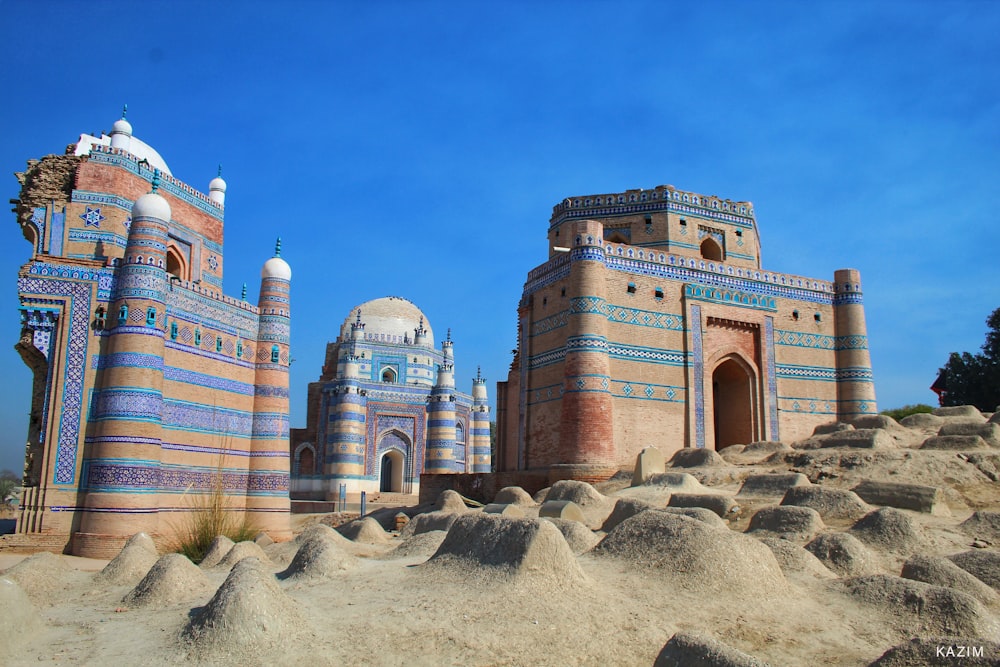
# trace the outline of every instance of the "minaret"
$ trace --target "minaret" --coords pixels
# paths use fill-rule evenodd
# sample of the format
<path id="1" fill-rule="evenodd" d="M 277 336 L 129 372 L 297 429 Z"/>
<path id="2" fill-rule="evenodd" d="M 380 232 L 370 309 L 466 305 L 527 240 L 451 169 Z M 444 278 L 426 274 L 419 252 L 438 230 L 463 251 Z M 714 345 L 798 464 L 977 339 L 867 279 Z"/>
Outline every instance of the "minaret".
<path id="1" fill-rule="evenodd" d="M 454 380 L 453 347 L 449 328 L 447 340 L 442 345 L 443 361 L 438 367 L 437 379 L 428 399 L 427 418 L 427 443 L 424 473 L 449 473 L 460 472 L 455 456 L 456 434 L 456 401 Z"/>
<path id="2" fill-rule="evenodd" d="M 487 473 L 491 471 L 490 411 L 486 386 L 486 379 L 481 376 L 481 369 L 477 369 L 477 375 L 473 380 L 472 395 L 473 401 L 470 430 L 471 472 L 476 473 Z"/>
<path id="3" fill-rule="evenodd" d="M 162 435 L 165 308 L 164 297 L 166 286 L 165 258 L 168 226 L 172 208 L 158 192 L 159 170 L 153 176 L 152 191 L 135 201 L 125 253 L 114 283 L 109 310 L 105 362 L 93 399 L 91 423 L 95 424 L 95 435 L 90 438 L 90 452 L 84 465 L 85 477 L 81 483 L 86 492 L 79 530 L 73 537 L 73 553 L 85 557 L 112 558 L 130 535 L 142 531 L 154 534 L 158 532 L 158 498 L 156 493 L 129 492 L 159 487 Z"/>
<path id="4" fill-rule="evenodd" d="M 290 290 L 291 268 L 280 256 L 280 237 L 276 243 L 275 256 L 266 261 L 262 269 L 260 293 L 258 304 L 259 318 L 255 371 L 251 448 L 246 502 L 247 518 L 256 527 L 266 532 L 276 541 L 291 540 L 289 486 L 289 392 Z"/>
<path id="5" fill-rule="evenodd" d="M 331 501 L 339 500 L 339 483 L 362 478 L 365 474 L 365 437 L 367 406 L 366 392 L 362 391 L 360 382 L 359 361 L 351 345 L 352 350 L 345 359 L 343 375 L 329 391 L 328 401 L 329 409 L 327 430 L 329 434 L 327 449 L 327 459 L 324 465 L 324 474 L 329 477 L 326 500 Z M 363 341 L 365 325 L 359 308 L 356 321 L 352 324 L 351 339 L 354 344 Z"/>
<path id="6" fill-rule="evenodd" d="M 568 318 L 563 391 L 560 420 L 559 461 L 549 467 L 549 482 L 565 479 L 596 481 L 605 479 L 617 470 L 615 445 L 613 436 L 612 399 L 609 389 L 610 369 L 606 334 L 607 322 L 604 306 L 606 302 L 605 257 L 603 246 L 603 224 L 592 220 L 574 222 L 573 231 L 575 238 L 570 257 L 571 261 L 568 288 L 570 306 Z"/>
<path id="7" fill-rule="evenodd" d="M 216 204 L 220 207 L 224 207 L 226 189 L 227 185 L 221 176 L 222 168 L 219 164 L 217 176 L 210 181 L 209 186 L 209 200 Z"/>
<path id="8" fill-rule="evenodd" d="M 835 270 L 834 285 L 834 309 L 836 370 L 838 398 L 838 420 L 847 421 L 865 414 L 877 414 L 876 401 L 869 349 L 860 277 L 860 273 L 854 269 Z"/>
<path id="9" fill-rule="evenodd" d="M 110 135 L 110 141 L 111 147 L 122 149 L 128 151 L 130 148 L 132 133 L 132 125 L 126 120 L 127 110 L 127 104 L 123 106 L 122 117 L 114 123 Z"/>

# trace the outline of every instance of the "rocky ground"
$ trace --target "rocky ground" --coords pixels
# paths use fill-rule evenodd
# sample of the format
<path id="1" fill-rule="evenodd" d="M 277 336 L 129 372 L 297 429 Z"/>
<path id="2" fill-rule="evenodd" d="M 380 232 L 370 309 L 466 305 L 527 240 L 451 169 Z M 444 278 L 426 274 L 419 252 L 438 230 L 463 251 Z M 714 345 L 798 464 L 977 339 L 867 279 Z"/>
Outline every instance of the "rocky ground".
<path id="1" fill-rule="evenodd" d="M 6 664 L 143 664 L 492 665 L 1000 665 L 1000 418 L 965 408 L 909 417 L 900 423 L 880 416 L 819 428 L 812 438 L 796 443 L 757 443 L 714 451 L 684 450 L 666 462 L 647 451 L 638 467 L 597 486 L 562 481 L 532 497 L 519 488 L 504 489 L 486 509 L 469 509 L 455 493 L 445 492 L 434 507 L 405 508 L 411 520 L 397 534 L 394 509 L 331 529 L 332 518 L 310 517 L 293 543 L 232 543 L 220 537 L 200 567 L 177 554 L 158 554 L 149 537 L 137 535 L 111 563 L 44 554 L 0 557 L 0 630 Z"/>

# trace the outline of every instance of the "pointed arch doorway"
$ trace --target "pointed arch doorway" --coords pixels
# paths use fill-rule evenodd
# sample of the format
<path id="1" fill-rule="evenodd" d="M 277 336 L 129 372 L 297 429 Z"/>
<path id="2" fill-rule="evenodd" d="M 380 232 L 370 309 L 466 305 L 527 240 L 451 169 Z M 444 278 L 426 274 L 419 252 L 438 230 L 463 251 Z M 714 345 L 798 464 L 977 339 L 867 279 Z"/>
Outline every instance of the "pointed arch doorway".
<path id="1" fill-rule="evenodd" d="M 732 355 L 722 360 L 712 373 L 714 442 L 716 451 L 735 444 L 747 444 L 759 440 L 758 434 L 759 428 L 756 374 L 752 368 L 736 355 Z"/>

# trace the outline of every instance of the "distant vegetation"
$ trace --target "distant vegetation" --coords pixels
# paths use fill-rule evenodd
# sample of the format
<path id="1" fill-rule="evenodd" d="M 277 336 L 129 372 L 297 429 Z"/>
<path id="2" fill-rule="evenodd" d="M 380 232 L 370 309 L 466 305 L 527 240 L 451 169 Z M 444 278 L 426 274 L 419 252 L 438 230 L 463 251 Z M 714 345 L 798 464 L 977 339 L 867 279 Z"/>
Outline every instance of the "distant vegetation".
<path id="1" fill-rule="evenodd" d="M 915 404 L 913 405 L 904 405 L 903 407 L 881 411 L 880 414 L 888 416 L 898 421 L 912 414 L 927 413 L 931 413 L 934 409 L 932 406 L 924 404 Z"/>
<path id="2" fill-rule="evenodd" d="M 948 361 L 940 371 L 939 381 L 943 382 L 942 404 L 948 406 L 973 405 L 983 411 L 992 412 L 1000 405 L 1000 307 L 986 319 L 988 330 L 980 353 L 951 353 Z"/>

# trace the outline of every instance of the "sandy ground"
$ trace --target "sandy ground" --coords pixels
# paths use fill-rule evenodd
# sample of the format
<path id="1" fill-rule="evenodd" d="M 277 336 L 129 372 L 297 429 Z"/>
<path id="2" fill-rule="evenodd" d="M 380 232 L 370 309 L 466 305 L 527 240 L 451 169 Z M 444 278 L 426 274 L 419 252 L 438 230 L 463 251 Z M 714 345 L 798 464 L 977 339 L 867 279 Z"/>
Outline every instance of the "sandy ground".
<path id="1" fill-rule="evenodd" d="M 903 563 L 913 555 L 948 556 L 968 551 L 1000 553 L 1000 536 L 987 527 L 961 526 L 975 511 L 1000 512 L 998 486 L 983 469 L 1000 462 L 1000 449 L 977 451 L 988 463 L 962 452 L 918 450 L 928 432 L 896 427 L 889 447 L 873 450 L 828 448 L 736 453 L 695 468 L 666 468 L 695 476 L 707 493 L 731 497 L 738 508 L 708 530 L 695 519 L 656 516 L 645 533 L 628 534 L 628 521 L 611 531 L 599 548 L 574 556 L 565 543 L 554 544 L 549 531 L 532 528 L 540 506 L 523 506 L 527 519 L 497 519 L 476 545 L 450 545 L 452 557 L 434 556 L 445 532 L 403 536 L 390 533 L 372 545 L 321 536 L 340 560 L 321 572 L 313 562 L 299 569 L 314 576 L 288 576 L 290 561 L 301 544 L 265 546 L 267 588 L 234 588 L 229 600 L 246 601 L 243 613 L 225 611 L 221 600 L 230 567 L 202 568 L 210 585 L 185 598 L 182 585 L 171 584 L 175 600 L 165 593 L 140 607 L 121 602 L 139 582 L 101 583 L 97 574 L 108 562 L 62 556 L 19 575 L 30 603 L 17 606 L 37 614 L 0 625 L 8 634 L 3 665 L 110 664 L 515 665 L 651 665 L 675 632 L 695 633 L 774 665 L 869 665 L 892 647 L 919 636 L 954 645 L 983 647 L 985 664 L 1000 664 L 1000 606 L 995 595 L 976 602 L 964 593 L 919 590 L 896 599 L 882 590 L 857 594 L 853 577 L 825 568 L 800 547 L 822 532 L 868 535 L 853 528 L 857 520 L 830 516 L 784 544 L 794 560 L 775 558 L 759 541 L 775 532 L 746 532 L 756 511 L 779 504 L 781 497 L 740 496 L 742 481 L 751 473 L 800 472 L 822 487 L 848 490 L 864 479 L 935 485 L 947 489 L 947 516 L 899 509 L 913 531 L 912 539 L 887 529 L 885 541 L 865 541 L 867 574 L 900 575 Z M 590 528 L 600 528 L 619 498 L 636 497 L 664 508 L 673 492 L 669 487 L 631 488 L 625 475 L 597 487 L 600 493 L 578 499 Z M 218 613 L 211 629 L 224 634 L 209 650 L 188 626 L 209 608 Z M 505 520 L 527 526 L 521 546 L 497 543 L 495 555 L 486 555 L 482 545 L 506 534 Z M 0 554 L 0 570 L 9 577 L 24 556 Z M 936 662 L 929 647 L 924 661 L 891 664 L 974 664 L 967 661 Z M 296 516 L 297 528 L 308 532 L 320 517 Z M 671 530 L 693 531 L 685 544 L 664 537 Z M 997 592 L 1000 567 L 981 575 Z M 11 616 L 9 597 L 0 613 Z"/>

